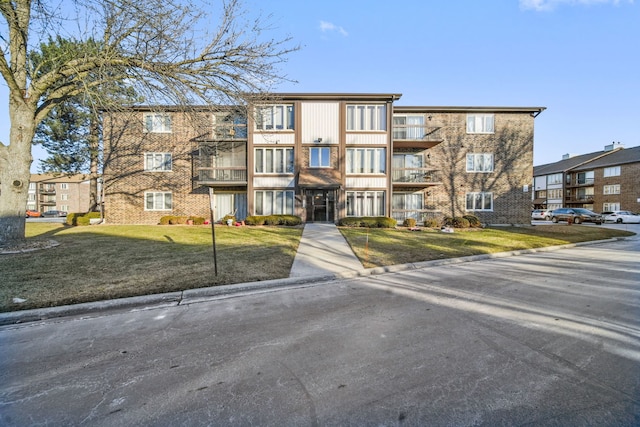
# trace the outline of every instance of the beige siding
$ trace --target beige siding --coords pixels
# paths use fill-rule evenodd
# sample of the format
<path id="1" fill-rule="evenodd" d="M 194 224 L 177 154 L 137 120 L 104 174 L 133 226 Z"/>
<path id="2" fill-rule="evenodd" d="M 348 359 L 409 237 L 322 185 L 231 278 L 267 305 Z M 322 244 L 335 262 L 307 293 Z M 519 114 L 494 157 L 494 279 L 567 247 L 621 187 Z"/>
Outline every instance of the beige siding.
<path id="1" fill-rule="evenodd" d="M 302 136 L 301 143 L 318 143 L 320 138 L 322 144 L 339 144 L 339 102 L 328 103 L 308 102 L 302 104 L 302 125 L 301 134 Z"/>

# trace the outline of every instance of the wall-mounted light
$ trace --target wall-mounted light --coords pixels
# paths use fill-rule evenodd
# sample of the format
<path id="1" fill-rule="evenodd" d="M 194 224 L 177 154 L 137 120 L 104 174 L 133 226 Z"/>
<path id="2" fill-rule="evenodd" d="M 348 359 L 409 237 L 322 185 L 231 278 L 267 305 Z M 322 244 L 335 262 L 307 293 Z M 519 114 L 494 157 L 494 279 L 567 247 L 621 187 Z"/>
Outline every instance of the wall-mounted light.
<path id="1" fill-rule="evenodd" d="M 319 137 L 318 139 L 317 137 L 317 142 L 320 143 L 321 143 L 323 139 Z"/>

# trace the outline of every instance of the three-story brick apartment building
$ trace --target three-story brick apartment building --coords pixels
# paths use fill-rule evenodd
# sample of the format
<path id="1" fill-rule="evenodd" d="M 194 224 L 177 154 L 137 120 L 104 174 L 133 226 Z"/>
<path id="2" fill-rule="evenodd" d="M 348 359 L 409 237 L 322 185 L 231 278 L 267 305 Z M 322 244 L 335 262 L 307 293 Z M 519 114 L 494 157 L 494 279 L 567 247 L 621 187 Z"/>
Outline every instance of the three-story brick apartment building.
<path id="1" fill-rule="evenodd" d="M 241 219 L 249 215 L 290 214 L 299 216 L 308 222 L 334 222 L 346 216 L 389 216 L 399 220 L 415 218 L 419 223 L 426 218 L 474 214 L 486 223 L 517 224 L 529 222 L 531 195 L 529 189 L 532 174 L 534 119 L 545 107 L 403 107 L 394 105 L 401 94 L 279 94 L 246 107 L 192 108 L 188 110 L 165 107 L 137 107 L 122 111 L 104 113 L 105 168 L 105 218 L 108 223 L 135 223 L 156 224 L 163 215 L 197 215 L 209 218 L 210 190 L 213 194 L 216 220 L 230 213 Z"/>
<path id="2" fill-rule="evenodd" d="M 601 151 L 575 156 L 566 155 L 564 159 L 558 162 L 538 166 L 534 167 L 534 189 L 535 193 L 534 206 L 550 209 L 554 209 L 562 207 L 575 207 L 586 208 L 597 212 L 623 210 L 628 210 L 634 212 L 640 212 L 640 147 L 625 148 L 620 144 L 609 144 Z"/>

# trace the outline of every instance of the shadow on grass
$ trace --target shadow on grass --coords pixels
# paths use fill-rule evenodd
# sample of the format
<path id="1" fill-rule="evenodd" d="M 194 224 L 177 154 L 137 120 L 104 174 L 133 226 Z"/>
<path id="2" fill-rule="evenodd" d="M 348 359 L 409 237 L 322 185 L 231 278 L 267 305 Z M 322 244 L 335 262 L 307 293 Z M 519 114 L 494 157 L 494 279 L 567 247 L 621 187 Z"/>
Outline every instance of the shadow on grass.
<path id="1" fill-rule="evenodd" d="M 34 239 L 53 238 L 61 244 L 55 248 L 33 252 L 0 256 L 0 269 L 3 273 L 3 285 L 0 289 L 0 311 L 11 311 L 152 294 L 228 284 L 259 281 L 288 277 L 303 228 L 286 227 L 216 227 L 217 277 L 215 270 L 210 226 L 113 226 L 65 227 L 58 224 L 43 227 L 39 225 L 28 233 Z M 13 302 L 14 297 L 26 301 L 19 304 Z"/>

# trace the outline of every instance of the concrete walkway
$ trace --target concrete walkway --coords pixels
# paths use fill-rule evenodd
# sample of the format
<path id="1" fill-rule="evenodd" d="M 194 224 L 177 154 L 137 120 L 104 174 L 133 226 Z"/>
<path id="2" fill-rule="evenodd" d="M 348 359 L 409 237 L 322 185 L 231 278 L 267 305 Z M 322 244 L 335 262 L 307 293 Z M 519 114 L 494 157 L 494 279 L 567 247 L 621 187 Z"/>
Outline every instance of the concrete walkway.
<path id="1" fill-rule="evenodd" d="M 325 275 L 351 271 L 360 271 L 364 268 L 334 223 L 307 223 L 304 228 L 300 243 L 290 273 L 290 277 L 299 277 Z"/>

